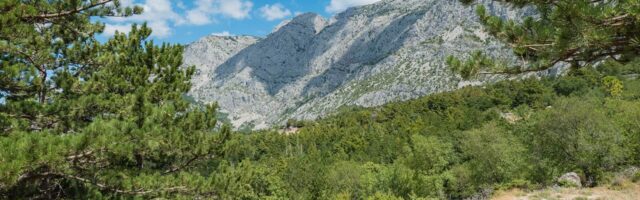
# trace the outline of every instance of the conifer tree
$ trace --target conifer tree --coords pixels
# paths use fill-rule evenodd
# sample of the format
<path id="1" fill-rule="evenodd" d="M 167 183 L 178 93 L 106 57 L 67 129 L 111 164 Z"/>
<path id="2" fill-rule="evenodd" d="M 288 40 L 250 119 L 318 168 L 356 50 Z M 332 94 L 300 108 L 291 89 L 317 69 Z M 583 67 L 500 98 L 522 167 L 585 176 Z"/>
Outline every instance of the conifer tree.
<path id="1" fill-rule="evenodd" d="M 105 25 L 91 20 L 95 17 L 125 17 L 141 13 L 140 7 L 121 7 L 119 0 L 2 0 L 0 4 L 0 96 L 0 154 L 0 199 L 112 198 L 149 197 L 212 197 L 216 195 L 204 170 L 219 151 L 229 133 L 227 126 L 214 132 L 216 125 L 216 106 L 196 107 L 182 97 L 190 88 L 190 80 L 195 68 L 182 68 L 182 46 L 166 44 L 157 45 L 148 39 L 152 31 L 144 25 L 134 25 L 130 33 L 118 33 L 103 44 L 94 37 L 103 31 Z"/>
<path id="2" fill-rule="evenodd" d="M 477 12 L 481 21 L 485 26 L 486 31 L 510 45 L 519 58 L 526 61 L 519 66 L 506 66 L 505 62 L 497 61 L 488 57 L 482 52 L 474 52 L 468 60 L 463 61 L 454 57 L 448 57 L 448 64 L 465 78 L 469 78 L 481 73 L 496 74 L 517 74 L 542 71 L 552 68 L 560 63 L 568 63 L 574 68 L 580 68 L 600 63 L 604 61 L 626 64 L 633 63 L 637 66 L 640 62 L 637 57 L 640 53 L 640 0 L 495 0 L 520 8 L 526 7 L 535 9 L 538 14 L 521 19 L 503 19 L 497 16 L 490 15 L 483 6 L 478 6 Z M 460 0 L 464 3 L 471 4 L 475 0 Z"/>

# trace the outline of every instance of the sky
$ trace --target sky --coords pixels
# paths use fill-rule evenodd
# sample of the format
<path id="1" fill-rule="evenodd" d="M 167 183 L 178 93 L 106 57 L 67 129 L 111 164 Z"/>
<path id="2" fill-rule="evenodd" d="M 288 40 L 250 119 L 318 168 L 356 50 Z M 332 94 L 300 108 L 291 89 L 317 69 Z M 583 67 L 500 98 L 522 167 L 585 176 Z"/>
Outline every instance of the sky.
<path id="1" fill-rule="evenodd" d="M 140 24 L 146 22 L 153 30 L 152 38 L 156 41 L 174 43 L 187 44 L 208 35 L 242 35 L 265 36 L 272 32 L 274 28 L 285 20 L 289 20 L 299 14 L 309 12 L 317 13 L 327 18 L 350 7 L 374 3 L 381 0 L 120 0 L 124 6 L 139 5 L 145 10 L 143 14 L 125 18 L 107 18 L 97 19 L 106 24 L 104 33 L 100 36 L 102 40 L 113 35 L 116 31 L 123 32 L 129 32 L 132 23 Z"/>

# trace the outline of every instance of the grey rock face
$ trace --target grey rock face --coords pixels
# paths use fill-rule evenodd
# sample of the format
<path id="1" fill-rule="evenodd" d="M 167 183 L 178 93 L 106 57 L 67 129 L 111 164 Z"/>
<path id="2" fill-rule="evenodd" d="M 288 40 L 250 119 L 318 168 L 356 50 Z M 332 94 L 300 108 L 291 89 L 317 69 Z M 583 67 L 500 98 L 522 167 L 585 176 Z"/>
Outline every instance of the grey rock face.
<path id="1" fill-rule="evenodd" d="M 231 36 L 227 37 L 217 36 L 209 36 L 190 44 L 185 50 L 183 54 L 183 61 L 187 66 L 196 65 L 196 73 L 193 78 L 192 83 L 193 83 L 192 90 L 195 91 L 209 83 L 210 79 L 209 75 L 212 74 L 215 67 L 221 64 L 230 57 L 236 54 L 241 50 L 259 41 L 259 38 L 250 36 Z M 198 95 L 198 93 L 191 93 L 191 95 Z"/>
<path id="2" fill-rule="evenodd" d="M 354 105 L 367 107 L 376 106 L 393 101 L 403 101 L 433 93 L 447 91 L 468 85 L 480 84 L 506 77 L 492 76 L 479 77 L 475 82 L 463 81 L 449 70 L 445 63 L 446 57 L 450 55 L 463 57 L 474 50 L 482 50 L 499 59 L 514 60 L 511 50 L 484 32 L 476 14 L 474 6 L 465 6 L 455 0 L 387 0 L 374 4 L 350 9 L 327 20 L 318 15 L 309 13 L 298 16 L 280 27 L 263 39 L 248 37 L 208 37 L 188 46 L 185 52 L 185 64 L 196 65 L 199 73 L 194 79 L 194 86 L 190 94 L 199 102 L 217 102 L 236 127 L 246 123 L 252 123 L 258 128 L 265 128 L 270 125 L 279 124 L 291 118 L 312 119 L 332 113 L 342 106 Z M 481 0 L 489 12 L 507 18 L 520 17 L 528 13 L 516 11 L 490 0 Z"/>

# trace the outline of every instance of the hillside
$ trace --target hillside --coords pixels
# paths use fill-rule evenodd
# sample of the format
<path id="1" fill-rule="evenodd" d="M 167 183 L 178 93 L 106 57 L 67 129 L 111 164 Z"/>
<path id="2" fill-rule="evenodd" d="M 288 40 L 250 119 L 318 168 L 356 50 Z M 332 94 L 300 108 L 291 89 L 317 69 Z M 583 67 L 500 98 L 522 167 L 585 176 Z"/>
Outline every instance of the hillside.
<path id="1" fill-rule="evenodd" d="M 634 199 L 640 198 L 632 190 L 640 179 L 640 171 L 628 170 L 640 165 L 640 126 L 640 81 L 635 76 L 640 70 L 637 64 L 621 68 L 614 65 L 571 71 L 567 77 L 543 79 L 527 79 L 520 81 L 502 81 L 482 87 L 475 86 L 465 87 L 458 90 L 370 108 L 354 107 L 342 109 L 338 113 L 316 121 L 288 122 L 292 127 L 301 127 L 296 133 L 284 134 L 278 130 L 236 134 L 225 147 L 222 181 L 229 184 L 222 194 L 234 197 L 245 195 L 260 198 L 293 197 L 303 199 L 315 198 L 324 199 L 487 199 L 491 197 L 506 199 L 514 197 L 529 199 L 576 199 L 568 197 L 600 197 L 607 200 L 617 196 Z M 585 189 L 570 189 L 554 186 L 564 184 L 557 179 L 567 172 L 577 172 Z M 613 78 L 622 81 L 624 92 L 613 96 L 605 81 Z"/>
<path id="2" fill-rule="evenodd" d="M 282 124 L 288 119 L 314 119 L 334 112 L 342 106 L 377 106 L 389 102 L 406 100 L 434 93 L 453 90 L 465 85 L 482 83 L 504 78 L 499 76 L 484 76 L 472 81 L 464 81 L 449 70 L 445 63 L 445 58 L 450 55 L 463 56 L 474 50 L 486 50 L 492 57 L 513 60 L 511 50 L 484 32 L 473 6 L 466 6 L 457 1 L 423 0 L 386 0 L 375 4 L 349 9 L 327 20 L 314 13 L 302 14 L 278 28 L 265 38 L 259 39 L 247 36 L 220 37 L 211 35 L 185 47 L 184 60 L 186 65 L 195 65 L 199 72 L 193 79 L 195 84 L 189 94 L 201 103 L 218 102 L 222 112 L 228 113 L 234 126 L 249 125 L 259 129 Z M 532 15 L 531 10 L 519 11 L 490 0 L 482 0 L 481 4 L 486 5 L 490 13 L 507 18 L 518 18 L 524 15 Z"/>

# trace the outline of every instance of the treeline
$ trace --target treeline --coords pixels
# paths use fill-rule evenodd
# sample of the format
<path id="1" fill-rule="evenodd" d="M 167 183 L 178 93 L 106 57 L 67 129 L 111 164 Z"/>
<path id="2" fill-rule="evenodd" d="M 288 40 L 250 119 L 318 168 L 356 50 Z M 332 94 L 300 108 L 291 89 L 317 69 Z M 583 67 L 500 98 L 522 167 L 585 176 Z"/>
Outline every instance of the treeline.
<path id="1" fill-rule="evenodd" d="M 596 186 L 609 184 L 614 173 L 640 163 L 640 81 L 627 74 L 639 73 L 640 65 L 617 65 L 612 62 L 597 69 L 583 68 L 574 70 L 566 77 L 501 82 L 484 87 L 467 87 L 456 91 L 434 95 L 406 102 L 390 104 L 374 108 L 348 108 L 333 116 L 315 122 L 295 123 L 305 125 L 297 134 L 286 135 L 273 131 L 234 135 L 224 147 L 224 156 L 217 164 L 220 180 L 228 184 L 219 190 L 223 198 L 260 199 L 458 199 L 470 197 L 489 190 L 515 188 L 533 189 L 557 184 L 556 179 L 566 172 L 578 172 L 586 186 Z"/>

